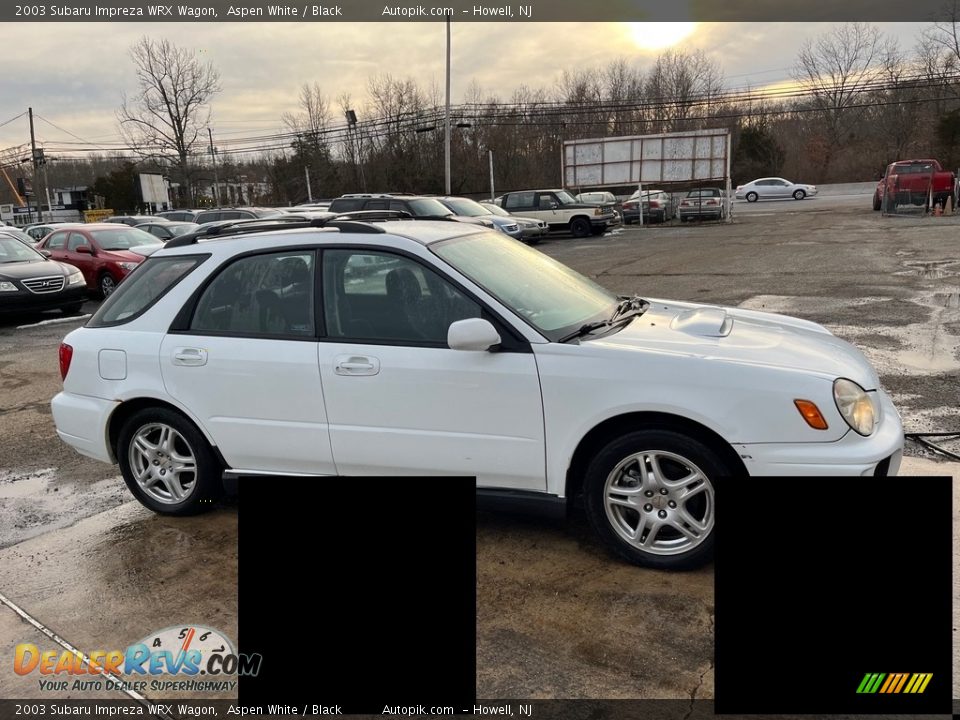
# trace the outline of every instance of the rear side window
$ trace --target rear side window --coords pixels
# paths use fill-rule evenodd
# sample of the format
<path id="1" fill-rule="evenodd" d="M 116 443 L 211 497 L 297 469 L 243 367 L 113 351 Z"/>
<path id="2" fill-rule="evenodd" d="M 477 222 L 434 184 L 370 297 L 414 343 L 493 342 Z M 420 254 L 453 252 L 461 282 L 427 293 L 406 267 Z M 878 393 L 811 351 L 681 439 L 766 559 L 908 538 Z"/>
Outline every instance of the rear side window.
<path id="1" fill-rule="evenodd" d="M 507 209 L 532 208 L 534 207 L 534 200 L 535 194 L 532 192 L 522 192 L 518 193 L 513 193 L 507 196 L 504 206 Z"/>
<path id="2" fill-rule="evenodd" d="M 314 302 L 315 253 L 298 251 L 266 254 L 240 258 L 222 270 L 205 289 L 198 302 L 189 328 L 191 332 L 247 336 L 315 337 Z"/>
<path id="3" fill-rule="evenodd" d="M 363 199 L 355 198 L 337 198 L 330 203 L 329 211 L 339 213 L 356 211 L 362 208 L 364 201 Z"/>
<path id="4" fill-rule="evenodd" d="M 122 324 L 140 316 L 195 268 L 206 259 L 209 255 L 192 255 L 188 256 L 148 258 L 126 278 L 104 302 L 87 324 L 87 327 L 101 327 Z"/>

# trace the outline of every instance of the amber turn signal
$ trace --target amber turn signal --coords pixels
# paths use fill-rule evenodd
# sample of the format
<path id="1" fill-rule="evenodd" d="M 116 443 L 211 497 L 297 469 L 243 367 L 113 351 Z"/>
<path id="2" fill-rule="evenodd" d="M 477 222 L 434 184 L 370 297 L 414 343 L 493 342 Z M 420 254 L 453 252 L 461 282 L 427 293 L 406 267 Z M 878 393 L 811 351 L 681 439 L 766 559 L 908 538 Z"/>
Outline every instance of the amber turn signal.
<path id="1" fill-rule="evenodd" d="M 829 426 L 816 404 L 810 401 L 801 399 L 795 399 L 794 403 L 800 413 L 809 426 L 818 430 L 826 430 Z"/>

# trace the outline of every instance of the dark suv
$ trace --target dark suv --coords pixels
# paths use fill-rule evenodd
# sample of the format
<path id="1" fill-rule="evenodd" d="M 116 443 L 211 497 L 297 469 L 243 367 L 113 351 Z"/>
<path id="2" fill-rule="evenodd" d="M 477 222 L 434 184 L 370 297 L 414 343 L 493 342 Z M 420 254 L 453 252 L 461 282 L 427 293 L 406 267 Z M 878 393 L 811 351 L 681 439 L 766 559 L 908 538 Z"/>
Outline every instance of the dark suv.
<path id="1" fill-rule="evenodd" d="M 387 194 L 371 195 L 345 195 L 332 201 L 328 211 L 337 214 L 364 211 L 399 211 L 409 213 L 412 217 L 420 219 L 448 219 L 466 223 L 479 225 L 496 230 L 496 224 L 488 218 L 492 216 L 472 216 L 458 215 L 437 198 L 428 196 L 398 195 Z"/>
<path id="2" fill-rule="evenodd" d="M 238 220 L 264 218 L 278 216 L 282 212 L 271 208 L 244 207 L 240 208 L 230 208 L 207 210 L 198 213 L 193 221 L 198 224 L 202 225 L 206 223 L 229 220 Z"/>

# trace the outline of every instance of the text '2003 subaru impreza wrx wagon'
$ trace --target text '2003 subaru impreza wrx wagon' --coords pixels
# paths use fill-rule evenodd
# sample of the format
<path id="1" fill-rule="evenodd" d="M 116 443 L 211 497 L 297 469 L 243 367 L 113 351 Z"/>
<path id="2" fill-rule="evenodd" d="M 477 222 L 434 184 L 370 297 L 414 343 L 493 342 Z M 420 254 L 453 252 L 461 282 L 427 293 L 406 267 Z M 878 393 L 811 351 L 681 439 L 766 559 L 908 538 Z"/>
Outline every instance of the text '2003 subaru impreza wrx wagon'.
<path id="1" fill-rule="evenodd" d="M 59 353 L 65 388 L 51 402 L 59 436 L 83 454 L 119 465 L 127 484 L 143 505 L 165 514 L 195 513 L 220 492 L 222 474 L 316 476 L 413 475 L 475 475 L 478 491 L 564 504 L 581 493 L 590 523 L 608 546 L 633 563 L 666 568 L 692 567 L 711 557 L 716 495 L 736 476 L 877 475 L 897 473 L 903 446 L 902 421 L 861 352 L 810 321 L 738 309 L 618 296 L 535 250 L 487 229 L 440 221 L 357 222 L 339 219 L 279 230 L 277 224 L 225 231 L 229 237 L 175 239 L 140 265 L 86 324 L 67 335 Z"/>

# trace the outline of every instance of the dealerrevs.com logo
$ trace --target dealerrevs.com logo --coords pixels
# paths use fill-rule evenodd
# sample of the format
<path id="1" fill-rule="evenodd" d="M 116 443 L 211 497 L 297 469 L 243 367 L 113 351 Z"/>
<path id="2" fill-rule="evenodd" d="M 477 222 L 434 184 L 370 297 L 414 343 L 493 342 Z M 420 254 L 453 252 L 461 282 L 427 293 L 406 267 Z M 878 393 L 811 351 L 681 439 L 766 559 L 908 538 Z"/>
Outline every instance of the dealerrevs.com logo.
<path id="1" fill-rule="evenodd" d="M 151 634 L 122 650 L 94 650 L 88 653 L 62 649 L 42 650 L 34 643 L 21 643 L 15 647 L 14 672 L 22 676 L 37 674 L 40 691 L 126 689 L 141 692 L 148 690 L 226 692 L 235 690 L 238 676 L 257 676 L 263 660 L 259 654 L 238 654 L 227 636 L 215 629 L 197 625 L 169 627 Z M 156 676 L 179 676 L 186 679 L 160 680 Z"/>

